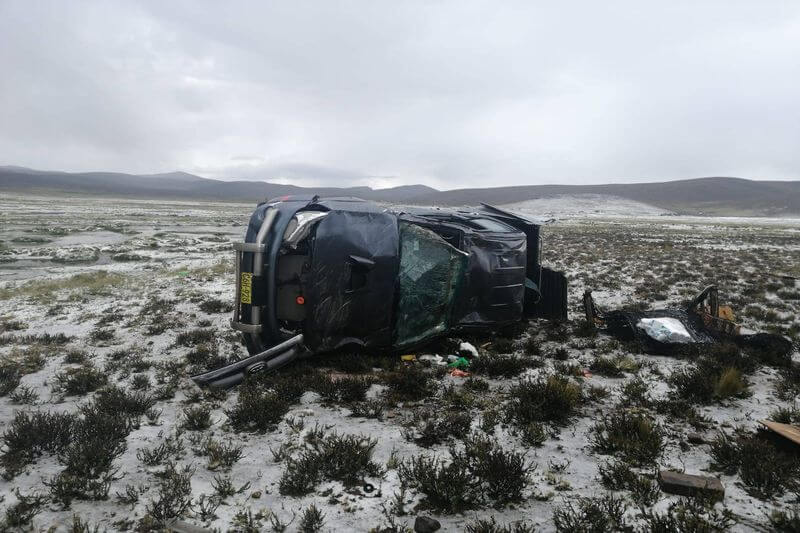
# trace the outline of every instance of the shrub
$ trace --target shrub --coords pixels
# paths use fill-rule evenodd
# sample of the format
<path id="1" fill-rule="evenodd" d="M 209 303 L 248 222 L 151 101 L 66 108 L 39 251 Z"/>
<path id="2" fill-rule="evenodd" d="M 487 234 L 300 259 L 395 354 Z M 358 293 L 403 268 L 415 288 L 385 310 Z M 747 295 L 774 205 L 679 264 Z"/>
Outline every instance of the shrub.
<path id="1" fill-rule="evenodd" d="M 44 453 L 57 454 L 67 447 L 72 439 L 76 416 L 71 414 L 34 411 L 18 411 L 2 438 L 4 450 L 0 458 L 0 465 L 4 468 L 3 477 L 9 479 L 15 477 L 27 465 L 33 462 Z"/>
<path id="2" fill-rule="evenodd" d="M 232 426 L 235 430 L 263 433 L 274 428 L 276 424 L 280 421 L 289 409 L 289 405 L 284 397 L 277 392 L 266 390 L 261 386 L 253 383 L 247 383 L 239 387 L 237 402 L 232 409 L 226 412 Z"/>
<path id="3" fill-rule="evenodd" d="M 380 400 L 366 400 L 366 401 L 354 403 L 350 407 L 352 415 L 353 416 L 376 419 L 382 419 L 385 407 L 384 401 Z"/>
<path id="4" fill-rule="evenodd" d="M 312 504 L 304 510 L 301 516 L 299 527 L 300 533 L 317 533 L 323 529 L 325 515 L 313 504 Z"/>
<path id="5" fill-rule="evenodd" d="M 22 374 L 20 364 L 8 359 L 4 359 L 0 361 L 0 397 L 5 396 L 14 391 L 19 384 L 20 383 Z"/>
<path id="6" fill-rule="evenodd" d="M 215 342 L 217 337 L 217 333 L 211 329 L 198 328 L 187 332 L 183 332 L 177 335 L 175 343 L 179 346 L 196 346 L 200 344 L 209 344 Z"/>
<path id="7" fill-rule="evenodd" d="M 215 476 L 211 483 L 218 497 L 222 501 L 226 499 L 226 498 L 245 491 L 250 487 L 250 483 L 248 482 L 238 488 L 235 487 L 230 477 L 223 477 L 220 475 L 215 475 Z"/>
<path id="8" fill-rule="evenodd" d="M 18 502 L 6 508 L 4 524 L 0 524 L 12 530 L 19 530 L 28 525 L 35 516 L 39 513 L 46 502 L 47 498 L 39 493 L 35 493 L 24 495 L 16 488 L 15 492 Z"/>
<path id="9" fill-rule="evenodd" d="M 613 358 L 597 356 L 590 365 L 590 370 L 596 374 L 608 377 L 622 377 L 625 372 L 632 372 L 638 370 L 639 364 L 629 356 L 618 356 Z"/>
<path id="10" fill-rule="evenodd" d="M 463 387 L 468 390 L 476 392 L 488 392 L 490 388 L 489 383 L 485 380 L 479 378 L 473 377 L 468 377 L 464 382 Z"/>
<path id="11" fill-rule="evenodd" d="M 534 526 L 530 525 L 526 522 L 519 522 L 503 525 L 499 525 L 493 516 L 488 519 L 477 518 L 473 521 L 468 523 L 464 526 L 467 533 L 534 533 L 536 530 Z"/>
<path id="12" fill-rule="evenodd" d="M 487 496 L 499 504 L 521 501 L 523 491 L 528 484 L 531 468 L 525 462 L 524 454 L 501 448 L 496 440 L 475 435 L 465 442 L 465 449 L 463 454 L 453 453 L 454 461 L 461 461 L 465 463 L 470 471 L 485 485 L 485 492 Z"/>
<path id="13" fill-rule="evenodd" d="M 344 376 L 334 380 L 328 376 L 324 376 L 318 382 L 315 389 L 321 396 L 324 400 L 334 403 L 338 402 L 345 403 L 349 403 L 363 401 L 370 386 L 371 381 L 362 377 Z"/>
<path id="14" fill-rule="evenodd" d="M 39 398 L 38 392 L 32 388 L 26 385 L 22 385 L 12 392 L 9 396 L 10 400 L 15 404 L 32 405 L 36 404 L 38 402 Z"/>
<path id="15" fill-rule="evenodd" d="M 564 504 L 555 508 L 552 518 L 557 532 L 573 532 L 577 531 L 597 533 L 609 531 L 629 531 L 633 529 L 625 522 L 624 515 L 628 505 L 621 499 L 609 493 L 601 497 L 592 498 L 586 497 L 580 497 L 570 500 L 566 500 Z"/>
<path id="16" fill-rule="evenodd" d="M 103 500 L 107 499 L 110 488 L 111 482 L 115 479 L 113 473 L 106 473 L 98 479 L 92 479 L 80 476 L 72 475 L 65 471 L 43 482 L 50 490 L 51 497 L 53 501 L 61 504 L 65 509 L 70 507 L 72 501 L 76 499 L 83 500 Z"/>
<path id="17" fill-rule="evenodd" d="M 498 355 L 486 354 L 484 356 L 472 359 L 470 363 L 470 371 L 479 374 L 483 374 L 492 377 L 513 377 L 518 375 L 524 370 L 530 368 L 536 368 L 540 367 L 544 364 L 541 360 L 507 355 Z"/>
<path id="18" fill-rule="evenodd" d="M 670 378 L 670 382 L 675 388 L 678 396 L 692 403 L 708 404 L 717 399 L 724 399 L 730 397 L 745 397 L 749 395 L 747 384 L 742 377 L 741 371 L 733 367 L 719 368 L 715 365 L 704 364 L 702 360 L 694 366 L 676 372 Z"/>
<path id="19" fill-rule="evenodd" d="M 69 364 L 82 364 L 87 362 L 88 358 L 88 354 L 84 351 L 76 349 L 72 349 L 67 352 L 64 358 L 64 363 Z"/>
<path id="20" fill-rule="evenodd" d="M 133 422 L 138 421 L 138 418 L 147 413 L 155 404 L 156 400 L 151 396 L 143 392 L 138 391 L 134 392 L 129 392 L 118 386 L 112 385 L 99 390 L 94 396 L 93 401 L 93 406 L 97 411 L 109 414 L 121 414 L 129 418 Z"/>
<path id="21" fill-rule="evenodd" d="M 599 466 L 599 472 L 601 481 L 605 488 L 616 491 L 623 490 L 627 490 L 631 492 L 632 499 L 638 504 L 644 506 L 652 506 L 658 499 L 660 494 L 660 490 L 656 482 L 653 480 L 638 474 L 632 471 L 630 466 L 623 462 L 616 461 L 612 463 L 608 462 Z"/>
<path id="22" fill-rule="evenodd" d="M 76 368 L 70 368 L 56 375 L 56 379 L 58 384 L 58 389 L 69 395 L 84 395 L 97 389 L 106 384 L 107 378 L 105 374 L 90 364 L 85 364 Z"/>
<path id="23" fill-rule="evenodd" d="M 468 413 L 460 412 L 453 412 L 437 413 L 432 410 L 423 410 L 415 413 L 413 422 L 416 432 L 411 431 L 407 432 L 406 437 L 424 447 L 429 447 L 443 442 L 452 438 L 462 439 L 467 435 L 470 429 L 472 418 Z"/>
<path id="24" fill-rule="evenodd" d="M 511 398 L 507 405 L 507 417 L 521 427 L 537 422 L 545 422 L 557 425 L 564 425 L 577 414 L 578 407 L 582 400 L 582 395 L 580 386 L 560 376 L 551 376 L 534 380 L 524 380 L 510 390 Z"/>
<path id="25" fill-rule="evenodd" d="M 743 379 L 740 371 L 732 366 L 723 371 L 717 380 L 714 387 L 714 396 L 721 399 L 732 397 L 741 397 L 746 393 L 747 385 Z"/>
<path id="26" fill-rule="evenodd" d="M 209 428 L 212 424 L 210 407 L 201 405 L 199 406 L 189 406 L 183 410 L 184 420 L 181 427 L 191 430 L 204 430 Z"/>
<path id="27" fill-rule="evenodd" d="M 96 404 L 91 404 L 81 409 L 83 417 L 74 425 L 72 439 L 69 445 L 60 452 L 59 457 L 61 461 L 65 466 L 65 472 L 72 476 L 88 479 L 99 479 L 112 471 L 113 461 L 123 453 L 126 447 L 125 439 L 132 428 L 132 421 L 123 413 L 110 413 L 98 408 Z"/>
<path id="28" fill-rule="evenodd" d="M 707 501 L 701 498 L 683 498 L 670 504 L 666 512 L 659 513 L 652 509 L 643 509 L 642 517 L 647 525 L 647 530 L 655 532 L 687 532 L 691 531 L 704 532 L 727 531 L 735 524 L 734 514 L 727 509 L 716 510 L 712 501 Z"/>
<path id="29" fill-rule="evenodd" d="M 502 337 L 498 337 L 493 340 L 490 345 L 492 351 L 498 354 L 507 354 L 515 352 L 515 345 L 513 339 Z"/>
<path id="30" fill-rule="evenodd" d="M 534 337 L 529 337 L 523 344 L 523 350 L 526 355 L 532 356 L 536 356 L 541 355 L 541 347 L 539 341 Z"/>
<path id="31" fill-rule="evenodd" d="M 152 448 L 142 448 L 137 451 L 136 457 L 143 463 L 148 466 L 156 466 L 162 464 L 167 458 L 177 458 L 181 456 L 184 450 L 183 440 L 179 437 L 167 437 L 164 442 Z"/>
<path id="32" fill-rule="evenodd" d="M 389 389 L 390 397 L 397 400 L 412 401 L 420 400 L 429 396 L 433 393 L 433 388 L 430 374 L 418 365 L 407 365 L 399 367 L 396 371 L 388 373 L 385 378 L 385 382 Z"/>
<path id="33" fill-rule="evenodd" d="M 149 516 L 160 526 L 166 526 L 171 521 L 184 515 L 191 506 L 191 478 L 194 472 L 188 467 L 179 470 L 174 464 L 168 464 L 160 476 L 157 498 L 150 501 L 146 508 Z"/>
<path id="34" fill-rule="evenodd" d="M 208 456 L 208 469 L 213 471 L 218 469 L 225 470 L 229 470 L 237 461 L 243 457 L 243 447 L 216 441 L 209 437 L 203 443 L 200 449 L 195 451 L 204 456 Z"/>
<path id="35" fill-rule="evenodd" d="M 650 418 L 642 414 L 637 414 L 626 410 L 622 410 L 602 417 L 604 418 L 594 426 L 591 440 L 594 451 L 605 454 L 615 454 L 627 462 L 637 465 L 645 465 L 655 463 L 662 453 L 663 435 L 663 429 Z"/>
<path id="36" fill-rule="evenodd" d="M 625 382 L 620 388 L 621 394 L 620 405 L 632 407 L 646 407 L 651 405 L 652 399 L 649 394 L 650 387 L 642 378 L 637 376 Z"/>
<path id="37" fill-rule="evenodd" d="M 522 437 L 523 442 L 531 446 L 536 447 L 542 446 L 549 436 L 548 431 L 544 424 L 537 422 L 530 422 L 521 427 Z"/>
<path id="38" fill-rule="evenodd" d="M 431 458 L 424 456 L 418 456 L 399 464 L 398 473 L 402 484 L 416 489 L 426 495 L 425 504 L 431 508 L 446 513 L 454 513 L 475 507 L 480 499 L 479 482 L 463 461 L 453 461 L 447 464 L 437 458 Z"/>
<path id="39" fill-rule="evenodd" d="M 199 304 L 199 308 L 204 312 L 208 314 L 215 314 L 231 312 L 233 310 L 233 306 L 230 302 L 217 299 L 210 299 L 204 301 Z"/>
<path id="40" fill-rule="evenodd" d="M 788 408 L 779 408 L 771 413 L 769 419 L 776 422 L 788 424 L 800 424 L 800 410 L 795 406 Z"/>
<path id="41" fill-rule="evenodd" d="M 800 395 L 800 363 L 792 362 L 789 366 L 780 370 L 780 380 L 776 387 L 779 397 L 783 399 L 792 399 L 798 395 Z"/>
<path id="42" fill-rule="evenodd" d="M 721 432 L 711 444 L 710 452 L 712 459 L 711 468 L 732 475 L 738 472 L 745 489 L 751 495 L 764 500 L 781 495 L 788 489 L 796 487 L 796 479 L 800 472 L 800 464 L 795 455 L 781 451 L 773 444 L 758 434 L 740 434 L 732 438 Z"/>
<path id="43" fill-rule="evenodd" d="M 770 525 L 777 531 L 792 533 L 800 531 L 800 508 L 796 507 L 790 510 L 774 510 L 769 516 Z"/>
<path id="44" fill-rule="evenodd" d="M 279 483 L 279 492 L 284 495 L 304 495 L 311 491 L 321 479 L 339 481 L 347 487 L 353 486 L 365 476 L 377 476 L 382 473 L 379 465 L 371 460 L 377 441 L 363 436 L 331 434 L 316 441 L 313 448 L 304 450 L 297 459 L 287 459 L 287 465 Z"/>

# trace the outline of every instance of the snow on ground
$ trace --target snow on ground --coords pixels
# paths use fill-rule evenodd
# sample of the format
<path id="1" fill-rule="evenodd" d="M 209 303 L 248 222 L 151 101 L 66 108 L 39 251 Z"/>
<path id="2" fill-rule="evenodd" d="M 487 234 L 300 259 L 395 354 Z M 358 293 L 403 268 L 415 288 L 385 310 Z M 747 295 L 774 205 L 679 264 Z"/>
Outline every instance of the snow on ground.
<path id="1" fill-rule="evenodd" d="M 577 194 L 573 195 L 556 195 L 503 205 L 504 208 L 526 214 L 541 217 L 572 218 L 577 217 L 620 216 L 632 217 L 647 216 L 654 216 L 670 214 L 668 210 L 640 202 L 611 195 L 593 194 Z"/>
<path id="2" fill-rule="evenodd" d="M 42 494 L 47 500 L 32 520 L 32 529 L 68 531 L 74 515 L 101 529 L 116 530 L 137 527 L 160 496 L 158 475 L 166 465 L 148 466 L 141 461 L 141 449 L 152 449 L 179 433 L 186 449 L 172 458 L 179 467 L 191 465 L 191 507 L 183 519 L 210 528 L 245 530 L 244 519 L 267 531 L 279 520 L 297 529 L 301 515 L 312 503 L 325 513 L 324 531 L 364 531 L 396 525 L 412 526 L 417 515 L 435 516 L 447 530 L 460 531 L 477 518 L 495 517 L 498 523 L 524 522 L 546 532 L 554 529 L 553 511 L 578 498 L 606 495 L 597 467 L 612 458 L 592 448 L 593 429 L 601 417 L 621 410 L 622 387 L 638 376 L 656 401 L 670 398 L 669 376 L 692 361 L 637 353 L 604 335 L 580 337 L 581 294 L 591 287 L 600 306 L 637 305 L 653 308 L 684 301 L 710 282 L 719 284 L 723 301 L 734 305 L 739 320 L 752 329 L 776 328 L 797 338 L 800 306 L 795 283 L 769 274 L 800 275 L 797 222 L 662 217 L 650 206 L 605 198 L 560 198 L 548 208 L 545 199 L 507 206 L 522 212 L 567 218 L 544 229 L 544 257 L 551 265 L 568 273 L 572 322 L 556 329 L 535 320 L 505 342 L 494 336 L 470 339 L 484 358 L 497 351 L 536 362 L 518 377 L 486 378 L 490 391 L 472 395 L 471 430 L 495 438 L 504 449 L 523 452 L 530 470 L 522 501 L 494 508 L 489 500 L 463 512 L 450 514 L 416 508 L 426 496 L 411 487 L 403 495 L 396 464 L 421 455 L 447 458 L 460 438 L 424 448 L 412 440 L 415 412 L 442 412 L 446 385 L 463 391 L 464 379 L 437 375 L 432 396 L 416 401 L 387 402 L 382 420 L 352 416 L 353 403 L 324 401 L 318 392 L 306 391 L 273 429 L 262 434 L 234 430 L 227 415 L 238 402 L 240 390 L 218 398 L 200 395 L 188 377 L 205 363 L 189 362 L 199 348 L 178 342 L 178 334 L 209 330 L 216 355 L 231 361 L 246 354 L 229 327 L 226 306 L 233 290 L 230 242 L 241 238 L 252 206 L 216 203 L 113 200 L 19 196 L 0 199 L 0 354 L 9 359 L 35 351 L 45 356 L 41 366 L 22 376 L 21 384 L 39 395 L 32 406 L 0 396 L 0 430 L 7 431 L 17 413 L 29 411 L 75 412 L 97 393 L 67 394 L 57 388 L 58 374 L 87 364 L 105 373 L 109 383 L 155 395 L 176 386 L 154 405 L 158 415 L 143 418 L 125 439 L 125 451 L 112 463 L 117 472 L 105 500 L 74 500 L 67 509 L 50 499 L 47 483 L 65 468 L 57 454 L 44 453 L 13 478 L 0 480 L 1 504 L 11 509 L 23 495 Z M 709 445 L 687 444 L 687 433 L 699 430 L 706 440 L 739 426 L 753 432 L 758 420 L 794 401 L 775 392 L 781 378 L 778 370 L 765 365 L 748 377 L 750 396 L 695 406 L 710 422 L 699 429 L 682 420 L 639 406 L 665 428 L 659 467 L 710 475 Z M 322 480 L 305 497 L 281 496 L 279 482 L 289 464 L 275 455 L 284 445 L 295 457 L 316 429 L 375 438 L 373 459 L 386 473 L 345 488 L 339 481 Z M 507 390 L 522 379 L 561 374 L 598 397 L 580 406 L 579 415 L 535 447 L 525 444 L 516 426 L 499 418 L 494 425 L 483 423 L 492 413 L 503 414 L 509 401 Z M 725 506 L 736 515 L 735 531 L 768 529 L 767 515 L 777 509 L 790 509 L 796 496 L 789 492 L 765 500 L 751 495 L 738 475 L 720 475 L 726 489 Z M 217 469 L 195 451 L 209 437 L 242 448 L 243 456 L 226 471 Z M 200 499 L 213 497 L 220 476 L 229 478 L 242 492 L 226 497 L 210 518 L 200 518 Z M 367 373 L 369 398 L 379 400 L 386 397 L 385 376 L 399 365 L 396 356 Z M 210 408 L 212 425 L 204 430 L 182 429 L 186 409 L 198 405 Z M 619 378 L 586 371 L 599 356 L 630 361 Z M 44 346 L 34 336 L 63 333 L 70 338 L 63 346 Z M 661 493 L 651 509 L 664 513 L 677 497 Z M 639 511 L 623 490 L 631 523 L 644 527 Z M 65 363 L 69 350 L 86 352 L 87 363 Z M 138 494 L 138 501 L 123 504 L 117 496 L 131 486 Z M 348 373 L 318 360 L 321 373 Z M 449 356 L 446 343 L 427 349 Z M 406 515 L 395 506 L 399 497 Z"/>

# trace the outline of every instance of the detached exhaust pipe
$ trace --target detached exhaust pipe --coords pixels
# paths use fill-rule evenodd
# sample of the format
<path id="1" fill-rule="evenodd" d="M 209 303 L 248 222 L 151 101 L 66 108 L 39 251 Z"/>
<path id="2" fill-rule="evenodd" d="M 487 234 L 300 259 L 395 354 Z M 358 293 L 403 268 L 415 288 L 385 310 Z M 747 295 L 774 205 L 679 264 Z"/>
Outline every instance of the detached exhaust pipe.
<path id="1" fill-rule="evenodd" d="M 227 389 L 237 385 L 242 382 L 247 374 L 254 374 L 273 371 L 303 356 L 306 352 L 302 345 L 303 335 L 299 334 L 267 350 L 226 366 L 191 378 L 199 386 Z"/>

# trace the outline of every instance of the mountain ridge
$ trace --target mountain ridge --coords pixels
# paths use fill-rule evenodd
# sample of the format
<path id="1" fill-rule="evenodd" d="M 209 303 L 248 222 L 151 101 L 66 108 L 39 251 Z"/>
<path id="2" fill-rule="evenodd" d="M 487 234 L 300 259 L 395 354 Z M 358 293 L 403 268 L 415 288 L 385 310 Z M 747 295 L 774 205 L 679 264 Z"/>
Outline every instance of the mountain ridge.
<path id="1" fill-rule="evenodd" d="M 523 185 L 502 187 L 468 188 L 441 191 L 421 184 L 378 189 L 367 187 L 303 187 L 259 181 L 238 180 L 226 181 L 211 179 L 180 171 L 139 175 L 116 172 L 88 172 L 78 173 L 38 170 L 15 166 L 0 166 L 0 190 L 21 192 L 30 191 L 76 193 L 104 196 L 122 195 L 135 197 L 229 201 L 261 201 L 267 198 L 289 195 L 316 194 L 323 196 L 357 196 L 368 200 L 414 204 L 439 205 L 473 205 L 483 202 L 500 205 L 533 199 L 591 194 L 621 197 L 651 205 L 682 214 L 736 215 L 751 216 L 800 216 L 800 181 L 766 181 L 732 177 L 708 177 L 659 182 L 615 183 L 592 185 Z"/>

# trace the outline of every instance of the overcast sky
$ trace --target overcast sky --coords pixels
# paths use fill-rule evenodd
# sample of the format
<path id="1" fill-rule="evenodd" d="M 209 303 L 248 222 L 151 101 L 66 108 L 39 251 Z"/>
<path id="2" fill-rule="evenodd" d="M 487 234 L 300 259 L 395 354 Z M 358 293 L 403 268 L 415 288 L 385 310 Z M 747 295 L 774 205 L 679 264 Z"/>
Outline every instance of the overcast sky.
<path id="1" fill-rule="evenodd" d="M 743 1 L 427 2 L 369 1 L 203 2 L 197 1 L 109 2 L 1 0 L 0 9 L 0 163 L 72 171 L 101 170 L 148 173 L 182 170 L 210 177 L 260 179 L 306 185 L 368 185 L 380 187 L 416 183 L 446 188 L 523 184 L 646 181 L 720 175 L 767 179 L 800 179 L 800 1 Z"/>

